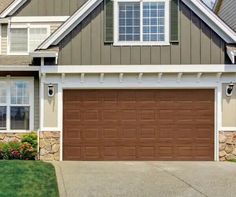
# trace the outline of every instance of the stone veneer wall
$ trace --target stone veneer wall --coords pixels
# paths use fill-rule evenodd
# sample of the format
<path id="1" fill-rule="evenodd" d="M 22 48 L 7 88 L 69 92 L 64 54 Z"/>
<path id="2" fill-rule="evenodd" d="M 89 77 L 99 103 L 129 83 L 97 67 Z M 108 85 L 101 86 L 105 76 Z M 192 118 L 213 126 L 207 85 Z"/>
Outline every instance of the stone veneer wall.
<path id="1" fill-rule="evenodd" d="M 20 141 L 22 137 L 25 133 L 24 134 L 20 133 L 0 133 L 0 142 L 5 142 L 16 141 Z"/>
<path id="2" fill-rule="evenodd" d="M 52 131 L 54 132 L 48 131 L 41 131 L 39 135 L 39 158 L 40 160 L 49 161 L 59 161 L 60 159 L 60 132 L 58 132 Z"/>
<path id="3" fill-rule="evenodd" d="M 236 160 L 236 131 L 234 132 L 225 132 L 221 131 L 219 135 L 219 143 L 220 141 L 219 147 L 220 151 L 219 153 L 220 161 L 232 160 Z"/>

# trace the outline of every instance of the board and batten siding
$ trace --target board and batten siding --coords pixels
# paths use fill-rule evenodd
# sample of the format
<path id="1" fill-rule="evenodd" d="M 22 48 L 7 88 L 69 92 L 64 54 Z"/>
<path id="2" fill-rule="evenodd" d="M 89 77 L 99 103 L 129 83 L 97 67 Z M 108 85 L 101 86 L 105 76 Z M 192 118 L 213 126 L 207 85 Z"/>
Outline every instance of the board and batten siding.
<path id="1" fill-rule="evenodd" d="M 104 9 L 103 4 L 99 5 L 90 15 L 69 34 L 59 43 L 60 50 L 59 59 L 59 65 L 119 65 L 158 64 L 224 64 L 228 58 L 225 55 L 225 42 L 196 15 L 184 4 L 180 2 L 180 36 L 179 43 L 172 43 L 168 46 L 115 46 L 111 43 L 104 43 Z"/>
<path id="2" fill-rule="evenodd" d="M 27 2 L 26 2 L 24 6 L 20 9 L 18 11 L 15 15 L 20 16 L 70 16 L 88 0 L 31 0 Z"/>

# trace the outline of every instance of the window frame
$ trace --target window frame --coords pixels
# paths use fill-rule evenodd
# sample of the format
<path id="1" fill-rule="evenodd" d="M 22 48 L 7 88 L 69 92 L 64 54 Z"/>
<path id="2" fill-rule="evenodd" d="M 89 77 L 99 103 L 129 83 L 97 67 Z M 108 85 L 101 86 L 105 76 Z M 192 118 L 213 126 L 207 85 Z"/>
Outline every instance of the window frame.
<path id="1" fill-rule="evenodd" d="M 20 77 L 0 77 L 0 82 L 5 82 L 6 84 L 6 104 L 0 104 L 0 106 L 6 106 L 6 130 L 0 130 L 0 133 L 8 132 L 11 133 L 28 132 L 33 130 L 34 128 L 34 78 L 32 77 L 26 77 L 28 78 Z M 29 130 L 23 130 L 25 129 L 19 130 L 11 130 L 11 117 L 10 110 L 11 112 L 11 107 L 29 107 Z M 11 86 L 12 82 L 27 82 L 29 85 L 29 104 L 11 104 Z"/>
<path id="2" fill-rule="evenodd" d="M 170 4 L 170 0 L 114 0 L 113 12 L 114 14 L 113 20 L 114 26 L 113 25 L 114 31 L 113 35 L 114 37 L 114 46 L 137 46 L 146 45 L 148 46 L 157 45 L 161 46 L 170 45 L 170 34 L 169 36 L 170 28 L 170 18 L 169 14 Z M 143 3 L 146 2 L 165 2 L 165 41 L 143 41 Z M 140 39 L 141 37 L 140 41 L 119 41 L 119 6 L 118 4 L 122 2 L 125 3 L 140 3 Z"/>
<path id="3" fill-rule="evenodd" d="M 29 55 L 31 51 L 30 50 L 30 36 L 29 38 L 30 32 L 30 28 L 45 28 L 47 31 L 47 37 L 50 36 L 50 25 L 33 24 L 29 24 L 29 23 L 27 24 L 12 24 L 8 25 L 8 40 L 7 55 Z M 17 29 L 17 28 L 21 29 L 23 28 L 27 29 L 27 39 L 28 41 L 27 52 L 11 52 L 11 29 Z"/>

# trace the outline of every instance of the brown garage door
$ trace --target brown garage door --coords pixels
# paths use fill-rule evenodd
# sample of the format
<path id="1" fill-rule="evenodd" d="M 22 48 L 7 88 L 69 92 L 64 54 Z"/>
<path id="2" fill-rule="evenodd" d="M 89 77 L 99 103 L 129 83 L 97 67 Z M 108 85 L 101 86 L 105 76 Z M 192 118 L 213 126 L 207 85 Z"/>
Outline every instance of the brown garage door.
<path id="1" fill-rule="evenodd" d="M 64 160 L 214 160 L 214 90 L 64 90 L 64 112 L 63 149 L 63 156 Z"/>

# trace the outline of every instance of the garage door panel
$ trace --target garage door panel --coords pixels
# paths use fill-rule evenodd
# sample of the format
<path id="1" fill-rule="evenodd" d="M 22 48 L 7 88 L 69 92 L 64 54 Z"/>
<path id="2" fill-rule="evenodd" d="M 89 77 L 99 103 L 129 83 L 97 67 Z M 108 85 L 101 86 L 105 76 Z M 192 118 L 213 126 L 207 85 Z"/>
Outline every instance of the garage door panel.
<path id="1" fill-rule="evenodd" d="M 214 90 L 65 90 L 63 96 L 64 105 L 63 140 L 63 158 L 66 160 L 158 160 L 214 160 Z"/>

